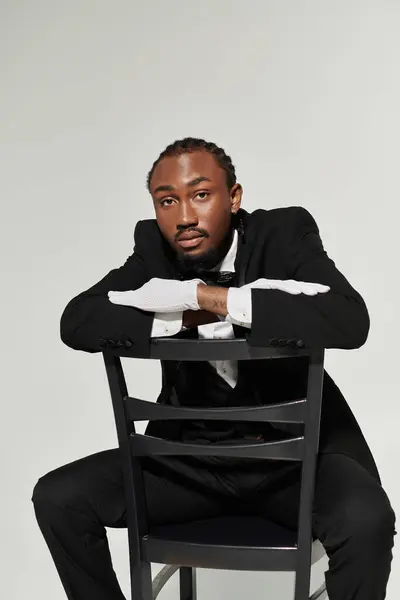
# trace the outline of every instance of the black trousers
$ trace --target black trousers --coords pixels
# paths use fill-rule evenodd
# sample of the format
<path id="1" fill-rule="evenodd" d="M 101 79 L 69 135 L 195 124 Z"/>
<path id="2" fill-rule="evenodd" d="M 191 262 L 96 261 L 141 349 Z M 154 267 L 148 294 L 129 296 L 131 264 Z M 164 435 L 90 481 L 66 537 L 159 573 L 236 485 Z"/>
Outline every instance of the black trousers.
<path id="1" fill-rule="evenodd" d="M 32 499 L 37 520 L 51 554 L 69 600 L 123 600 L 123 595 L 113 569 L 105 527 L 126 528 L 126 515 L 119 449 L 110 449 L 78 460 L 52 471 L 40 478 L 34 489 Z M 329 569 L 325 574 L 329 600 L 384 600 L 390 571 L 394 535 L 395 517 L 386 494 L 380 484 L 362 467 L 347 455 L 319 455 L 317 470 L 313 522 L 314 532 L 323 544 L 329 557 Z M 225 467 L 200 464 L 193 458 L 164 457 L 159 459 L 146 459 L 144 475 L 150 523 L 161 524 L 211 517 L 227 512 L 263 515 L 289 527 L 296 528 L 300 485 L 300 470 L 298 465 L 272 461 L 250 468 Z"/>

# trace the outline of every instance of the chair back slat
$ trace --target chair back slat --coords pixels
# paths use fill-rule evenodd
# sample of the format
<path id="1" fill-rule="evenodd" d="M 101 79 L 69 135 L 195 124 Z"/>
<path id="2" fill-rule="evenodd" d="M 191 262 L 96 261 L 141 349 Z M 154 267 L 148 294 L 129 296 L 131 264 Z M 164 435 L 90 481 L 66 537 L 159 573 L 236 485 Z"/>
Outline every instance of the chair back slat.
<path id="1" fill-rule="evenodd" d="M 228 360 L 252 360 L 297 357 L 305 355 L 309 355 L 310 351 L 302 346 L 298 347 L 294 347 L 250 346 L 246 338 L 221 339 L 187 339 L 162 337 L 160 338 L 152 338 L 150 346 L 150 354 L 149 358 L 163 360 L 205 361 Z M 132 355 L 131 351 L 130 353 L 125 353 L 126 356 Z"/>
<path id="2" fill-rule="evenodd" d="M 305 418 L 306 399 L 302 399 L 260 406 L 252 406 L 213 408 L 203 408 L 167 405 L 127 396 L 123 399 L 127 418 L 133 421 L 150 420 L 169 420 L 178 419 L 187 420 L 191 419 L 258 422 L 303 423 Z"/>
<path id="3" fill-rule="evenodd" d="M 227 444 L 186 443 L 173 441 L 142 434 L 132 433 L 130 437 L 131 448 L 134 456 L 169 455 L 202 456 L 215 456 L 228 457 L 273 459 L 298 461 L 302 459 L 304 437 L 299 437 L 271 442 Z"/>

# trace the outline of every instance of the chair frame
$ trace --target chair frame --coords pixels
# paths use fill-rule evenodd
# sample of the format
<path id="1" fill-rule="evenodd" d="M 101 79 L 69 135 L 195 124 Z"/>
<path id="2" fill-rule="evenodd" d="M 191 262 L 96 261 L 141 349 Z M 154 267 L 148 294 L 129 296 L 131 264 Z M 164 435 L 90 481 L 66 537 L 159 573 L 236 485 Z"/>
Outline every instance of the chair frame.
<path id="1" fill-rule="evenodd" d="M 309 356 L 307 391 L 307 398 L 260 406 L 223 408 L 197 408 L 181 407 L 150 402 L 129 396 L 120 357 L 145 358 L 134 354 L 134 348 L 103 351 L 103 355 L 112 401 L 119 445 L 123 464 L 124 487 L 126 500 L 132 600 L 149 600 L 156 597 L 173 573 L 179 570 L 181 600 L 196 600 L 196 567 L 271 571 L 286 570 L 296 572 L 294 600 L 304 600 L 309 597 L 311 565 L 325 554 L 319 541 L 312 543 L 312 510 L 317 456 L 318 452 L 324 366 L 324 348 L 250 347 L 245 337 L 228 340 L 209 340 L 166 338 L 152 338 L 148 358 L 160 360 L 251 360 Z M 302 462 L 302 470 L 297 545 L 289 548 L 273 547 L 251 548 L 220 546 L 215 550 L 215 556 L 220 553 L 220 559 L 213 565 L 213 559 L 205 560 L 205 554 L 210 555 L 209 549 L 205 552 L 201 544 L 183 544 L 179 542 L 152 538 L 149 532 L 142 470 L 140 457 L 153 454 L 230 456 L 235 457 L 259 457 L 280 460 L 296 460 Z M 289 423 L 304 423 L 304 435 L 290 440 L 252 444 L 221 445 L 217 446 L 177 442 L 136 433 L 134 422 L 142 420 L 199 419 L 205 420 L 262 421 Z M 152 582 L 151 562 L 167 563 Z M 316 600 L 326 597 L 325 582 L 310 598 Z M 178 564 L 171 564 L 170 556 L 181 555 L 184 548 L 184 559 Z M 226 566 L 222 560 L 222 555 L 230 557 L 230 566 Z"/>

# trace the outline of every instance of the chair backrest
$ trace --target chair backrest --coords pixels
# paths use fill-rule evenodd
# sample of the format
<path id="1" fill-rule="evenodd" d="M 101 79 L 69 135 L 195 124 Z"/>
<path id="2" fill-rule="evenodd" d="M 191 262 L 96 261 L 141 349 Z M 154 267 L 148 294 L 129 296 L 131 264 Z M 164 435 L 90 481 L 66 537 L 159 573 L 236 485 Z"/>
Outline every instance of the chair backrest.
<path id="1" fill-rule="evenodd" d="M 311 526 L 316 461 L 318 450 L 324 365 L 324 348 L 304 348 L 298 349 L 249 346 L 246 339 L 212 340 L 155 338 L 151 343 L 149 358 L 163 360 L 185 361 L 281 359 L 287 357 L 309 356 L 307 391 L 305 398 L 259 406 L 212 408 L 192 408 L 151 402 L 129 396 L 121 363 L 120 357 L 135 357 L 134 351 L 120 349 L 103 353 L 113 405 L 119 444 L 122 455 L 127 507 L 128 533 L 131 550 L 140 553 L 140 539 L 148 533 L 147 514 L 140 457 L 152 455 L 204 455 L 256 458 L 297 461 L 303 462 L 299 513 L 298 546 L 300 560 L 305 562 L 298 567 L 308 571 L 312 539 Z M 280 441 L 255 443 L 217 444 L 186 443 L 162 439 L 136 433 L 134 422 L 142 420 L 170 420 L 175 419 L 184 420 L 265 421 L 279 423 L 304 423 L 304 435 Z"/>

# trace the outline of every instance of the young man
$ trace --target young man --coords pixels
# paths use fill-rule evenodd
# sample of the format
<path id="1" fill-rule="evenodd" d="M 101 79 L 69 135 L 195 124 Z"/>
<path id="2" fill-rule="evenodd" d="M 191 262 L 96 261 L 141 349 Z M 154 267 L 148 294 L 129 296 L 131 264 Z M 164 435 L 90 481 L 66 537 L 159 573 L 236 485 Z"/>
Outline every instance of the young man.
<path id="1" fill-rule="evenodd" d="M 69 347 L 95 353 L 109 347 L 131 347 L 148 357 L 151 337 L 168 336 L 222 338 L 247 335 L 250 345 L 317 345 L 327 348 L 358 348 L 366 342 L 370 321 L 364 301 L 325 253 L 316 223 L 308 211 L 300 207 L 255 211 L 251 214 L 240 208 L 242 193 L 230 158 L 217 145 L 189 137 L 171 144 L 154 163 L 147 180 L 157 217 L 136 224 L 134 252 L 123 265 L 69 302 L 61 318 L 61 337 Z M 326 580 L 330 600 L 383 600 L 391 565 L 395 516 L 381 484 L 376 466 L 356 420 L 337 386 L 325 371 L 320 439 L 313 516 L 313 531 L 323 544 L 330 559 Z M 105 527 L 126 527 L 122 476 L 118 448 L 94 454 L 54 470 L 39 479 L 32 497 L 37 518 L 69 600 L 121 600 L 123 596 L 112 567 Z M 299 498 L 300 469 L 296 465 L 273 461 L 240 463 L 212 459 L 161 457 L 146 460 L 144 473 L 150 524 L 157 524 L 206 518 L 229 511 L 246 510 L 295 528 Z M 162 363 L 164 376 L 163 402 L 174 384 L 180 404 L 218 406 L 251 404 L 305 396 L 307 377 L 307 360 L 297 358 L 277 361 L 207 362 L 183 362 L 172 368 L 169 360 Z M 177 439 L 217 441 L 250 436 L 266 440 L 279 438 L 283 432 L 270 424 L 238 424 L 233 428 L 222 422 L 152 423 L 148 427 L 148 433 Z"/>

